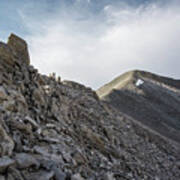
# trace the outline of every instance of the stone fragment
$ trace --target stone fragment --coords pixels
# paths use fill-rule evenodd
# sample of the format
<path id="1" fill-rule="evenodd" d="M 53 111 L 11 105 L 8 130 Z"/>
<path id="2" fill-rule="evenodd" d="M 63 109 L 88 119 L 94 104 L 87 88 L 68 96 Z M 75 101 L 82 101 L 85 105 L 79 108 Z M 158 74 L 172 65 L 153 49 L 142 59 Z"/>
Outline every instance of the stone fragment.
<path id="1" fill-rule="evenodd" d="M 71 180 L 84 180 L 84 178 L 78 173 L 79 174 L 74 174 L 71 178 Z"/>
<path id="2" fill-rule="evenodd" d="M 35 101 L 39 103 L 40 105 L 44 105 L 45 103 L 45 101 L 43 95 L 43 91 L 40 89 L 36 89 L 38 88 L 34 89 L 33 93 L 33 97 Z"/>
<path id="3" fill-rule="evenodd" d="M 6 92 L 5 91 L 5 90 L 3 86 L 0 86 L 0 102 L 5 101 L 3 100 L 7 100 L 7 96 L 8 97 Z"/>
<path id="4" fill-rule="evenodd" d="M 21 174 L 19 170 L 18 171 L 15 167 L 11 166 L 13 167 L 9 167 L 7 172 L 8 176 L 7 180 L 24 180 L 24 179 Z"/>
<path id="5" fill-rule="evenodd" d="M 19 94 L 19 96 L 15 96 L 17 97 L 15 99 L 18 111 L 19 112 L 23 112 L 27 111 L 28 107 L 28 106 L 24 97 L 25 96 L 23 96 Z"/>
<path id="6" fill-rule="evenodd" d="M 0 175 L 0 180 L 5 180 L 5 177 Z"/>
<path id="7" fill-rule="evenodd" d="M 176 164 L 179 169 L 180 169 L 180 161 L 177 161 Z"/>
<path id="8" fill-rule="evenodd" d="M 45 147 L 35 146 L 33 149 L 35 153 L 41 154 L 41 155 L 45 157 L 50 155 L 48 152 L 48 148 Z"/>
<path id="9" fill-rule="evenodd" d="M 2 173 L 9 167 L 13 165 L 14 165 L 15 161 L 6 156 L 5 156 L 1 158 L 0 159 L 0 173 Z"/>
<path id="10" fill-rule="evenodd" d="M 0 84 L 2 84 L 3 81 L 3 77 L 2 76 L 0 76 Z M 1 71 L 1 68 L 0 68 L 0 71 Z M 0 66 L 1 67 L 1 66 Z"/>
<path id="11" fill-rule="evenodd" d="M 19 59 L 21 63 L 24 63 L 28 65 L 30 64 L 30 58 L 29 56 L 27 43 L 22 39 L 19 37 L 13 34 L 11 34 L 8 40 L 8 43 L 7 43 L 9 47 L 13 50 L 16 56 L 17 58 L 18 56 L 18 61 Z"/>
<path id="12" fill-rule="evenodd" d="M 70 154 L 71 153 L 65 152 L 63 152 L 62 155 L 64 161 L 70 163 L 72 162 L 72 158 Z"/>
<path id="13" fill-rule="evenodd" d="M 7 176 L 7 180 L 14 180 L 14 179 L 13 175 L 9 173 Z"/>
<path id="14" fill-rule="evenodd" d="M 66 174 L 61 171 L 62 170 L 56 167 L 53 167 L 52 169 L 55 175 L 55 179 L 58 180 L 66 180 Z"/>
<path id="15" fill-rule="evenodd" d="M 15 62 L 14 59 L 12 51 L 9 47 L 9 46 L 1 42 L 0 43 L 0 63 L 2 61 L 3 64 L 6 63 L 11 66 L 13 66 Z"/>
<path id="16" fill-rule="evenodd" d="M 38 76 L 38 81 L 41 86 L 44 86 L 46 83 L 45 78 L 44 80 L 43 76 L 39 75 L 41 76 Z"/>
<path id="17" fill-rule="evenodd" d="M 13 151 L 14 147 L 14 143 L 10 136 L 9 137 L 5 130 L 2 126 L 1 124 L 0 126 L 0 156 L 9 155 L 11 155 Z"/>
<path id="18" fill-rule="evenodd" d="M 15 151 L 20 152 L 22 151 L 23 145 L 22 147 L 21 137 L 19 133 L 15 132 L 13 135 L 13 139 L 15 143 Z"/>
<path id="19" fill-rule="evenodd" d="M 91 142 L 93 144 L 95 145 L 93 146 L 97 146 L 95 147 L 103 151 L 105 150 L 105 145 L 102 139 L 99 134 L 96 134 L 98 133 L 92 131 L 89 127 L 85 126 L 81 126 L 81 130 L 84 134 Z"/>
<path id="20" fill-rule="evenodd" d="M 74 161 L 75 160 L 78 165 L 80 165 L 85 164 L 87 160 L 86 159 L 81 152 L 78 151 L 74 153 L 73 156 Z"/>
<path id="21" fill-rule="evenodd" d="M 13 127 L 13 129 L 17 130 L 17 129 L 26 134 L 32 134 L 32 128 L 31 124 L 27 123 L 29 124 L 22 123 L 24 122 L 15 121 L 11 121 L 11 127 Z"/>
<path id="22" fill-rule="evenodd" d="M 54 177 L 54 173 L 52 171 L 50 172 L 42 171 L 38 171 L 40 172 L 32 173 L 28 176 L 27 175 L 26 180 L 50 180 Z"/>
<path id="23" fill-rule="evenodd" d="M 43 88 L 46 94 L 49 94 L 51 89 L 49 85 L 44 85 Z"/>
<path id="24" fill-rule="evenodd" d="M 10 95 L 10 96 L 8 100 L 8 102 L 6 102 L 6 103 L 8 110 L 13 111 L 23 112 L 27 111 L 28 106 L 24 97 L 20 92 L 14 90 L 10 90 L 8 91 Z"/>
<path id="25" fill-rule="evenodd" d="M 38 128 L 39 127 L 35 120 L 33 120 L 30 116 L 26 116 L 24 121 L 26 122 L 26 121 L 30 123 L 33 127 L 34 128 Z"/>
<path id="26" fill-rule="evenodd" d="M 32 155 L 25 153 L 18 153 L 20 154 L 16 154 L 15 158 L 17 165 L 19 169 L 24 169 L 28 168 L 32 166 L 39 167 L 40 164 L 39 163 Z"/>
<path id="27" fill-rule="evenodd" d="M 17 108 L 16 103 L 14 99 L 12 99 L 12 97 L 7 100 L 9 101 L 5 101 L 3 105 L 6 110 L 9 111 L 13 112 L 17 112 Z"/>

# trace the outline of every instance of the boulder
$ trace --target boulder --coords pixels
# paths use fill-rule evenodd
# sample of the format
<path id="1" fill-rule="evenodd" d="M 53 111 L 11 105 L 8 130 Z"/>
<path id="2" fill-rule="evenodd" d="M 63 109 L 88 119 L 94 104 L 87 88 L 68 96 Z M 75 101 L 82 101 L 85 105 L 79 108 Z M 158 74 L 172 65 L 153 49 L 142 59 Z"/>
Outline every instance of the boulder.
<path id="1" fill-rule="evenodd" d="M 79 174 L 74 174 L 71 178 L 71 180 L 84 180 L 84 178 L 81 178 L 83 177 Z"/>
<path id="2" fill-rule="evenodd" d="M 10 95 L 8 98 L 8 101 L 5 102 L 4 105 L 5 106 L 7 110 L 12 111 L 17 111 L 22 113 L 27 111 L 28 106 L 26 102 L 26 100 L 22 94 L 17 91 L 13 90 L 10 90 L 8 91 Z"/>
<path id="3" fill-rule="evenodd" d="M 36 166 L 37 167 L 39 166 L 39 162 L 31 155 L 26 153 L 17 153 L 15 157 L 17 165 L 19 169 L 24 169 L 28 168 L 32 166 Z"/>
<path id="4" fill-rule="evenodd" d="M 34 88 L 33 95 L 32 93 L 33 98 L 36 103 L 41 105 L 45 105 L 45 99 L 44 98 L 42 89 L 38 88 L 40 89 L 37 88 L 35 90 Z"/>
<path id="5" fill-rule="evenodd" d="M 0 173 L 3 173 L 8 167 L 13 165 L 15 162 L 15 161 L 6 156 L 5 156 L 1 158 L 0 159 Z"/>
<path id="6" fill-rule="evenodd" d="M 21 172 L 16 169 L 15 167 L 11 166 L 10 166 L 7 171 L 7 178 L 5 179 L 10 180 L 24 180 L 23 176 L 22 178 Z"/>
<path id="7" fill-rule="evenodd" d="M 27 43 L 22 39 L 19 37 L 13 34 L 11 34 L 8 40 L 8 43 L 7 43 L 9 47 L 13 50 L 16 56 L 21 61 L 19 62 L 24 63 L 28 65 L 30 64 L 30 58 L 29 56 Z"/>
<path id="8" fill-rule="evenodd" d="M 28 176 L 25 178 L 28 180 L 50 180 L 54 177 L 54 173 L 53 172 L 39 171 L 40 172 L 32 173 Z"/>
<path id="9" fill-rule="evenodd" d="M 14 147 L 14 142 L 11 138 L 10 135 L 9 137 L 5 130 L 2 126 L 1 124 L 0 126 L 0 156 L 9 155 L 11 155 L 13 151 Z"/>

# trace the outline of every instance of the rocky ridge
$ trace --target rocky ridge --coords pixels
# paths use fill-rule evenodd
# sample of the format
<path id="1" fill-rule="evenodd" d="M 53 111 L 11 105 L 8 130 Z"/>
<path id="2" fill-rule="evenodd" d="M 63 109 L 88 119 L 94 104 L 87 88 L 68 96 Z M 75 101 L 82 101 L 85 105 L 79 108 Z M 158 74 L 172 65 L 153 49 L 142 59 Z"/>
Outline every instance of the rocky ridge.
<path id="1" fill-rule="evenodd" d="M 92 180 L 134 180 L 138 179 L 145 180 L 175 180 L 180 178 L 180 168 L 179 145 L 166 139 L 155 133 L 143 127 L 128 117 L 120 113 L 109 105 L 100 101 L 97 95 L 93 90 L 75 82 L 67 81 L 61 81 L 61 78 L 57 77 L 53 74 L 49 76 L 39 74 L 37 70 L 30 63 L 27 45 L 25 41 L 13 34 L 9 37 L 8 44 L 0 42 L 0 180 L 83 180 L 87 179 Z"/>
<path id="2" fill-rule="evenodd" d="M 180 89 L 180 80 L 177 80 L 165 77 L 160 76 L 149 72 L 141 71 L 135 70 L 137 71 L 131 71 L 124 74 L 115 79 L 98 90 L 97 93 L 103 101 L 112 105 L 119 111 L 127 115 L 159 133 L 164 136 L 178 143 L 180 143 Z"/>

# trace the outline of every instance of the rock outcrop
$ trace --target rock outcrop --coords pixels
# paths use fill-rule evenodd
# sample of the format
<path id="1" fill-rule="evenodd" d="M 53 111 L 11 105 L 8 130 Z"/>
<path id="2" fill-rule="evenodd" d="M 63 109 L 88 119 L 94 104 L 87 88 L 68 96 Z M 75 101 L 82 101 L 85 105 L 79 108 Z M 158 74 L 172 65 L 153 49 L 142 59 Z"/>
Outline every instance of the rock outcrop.
<path id="1" fill-rule="evenodd" d="M 111 180 L 138 179 L 175 180 L 180 178 L 180 170 L 179 145 L 167 139 L 140 125 L 134 121 L 120 113 L 107 104 L 100 101 L 96 93 L 89 88 L 71 81 L 61 82 L 60 78 L 56 78 L 55 75 L 49 76 L 39 74 L 37 69 L 30 65 L 29 57 L 26 43 L 15 35 L 11 35 L 7 44 L 0 42 L 0 179 L 5 180 L 88 180 Z"/>
<path id="2" fill-rule="evenodd" d="M 14 53 L 15 56 L 19 59 L 21 63 L 26 63 L 28 66 L 30 63 L 30 59 L 28 51 L 27 43 L 22 39 L 13 34 L 11 34 L 8 40 L 8 41 L 7 45 L 11 48 Z"/>

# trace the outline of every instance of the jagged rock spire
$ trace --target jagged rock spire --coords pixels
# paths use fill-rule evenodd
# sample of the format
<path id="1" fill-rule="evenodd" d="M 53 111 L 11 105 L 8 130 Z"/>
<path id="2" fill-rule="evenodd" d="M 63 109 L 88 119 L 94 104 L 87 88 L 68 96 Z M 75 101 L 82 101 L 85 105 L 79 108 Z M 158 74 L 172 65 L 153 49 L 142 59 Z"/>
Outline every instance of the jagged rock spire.
<path id="1" fill-rule="evenodd" d="M 28 46 L 26 42 L 22 39 L 14 34 L 11 34 L 8 39 L 8 40 L 7 44 L 0 42 L 0 52 L 1 60 L 2 60 L 6 61 L 9 65 L 13 65 L 15 62 L 19 62 L 20 64 L 24 64 L 29 65 L 30 63 L 30 59 L 28 51 Z"/>
<path id="2" fill-rule="evenodd" d="M 25 41 L 19 37 L 14 34 L 11 34 L 8 39 L 8 43 L 7 43 L 10 48 L 12 48 L 12 49 L 18 57 L 19 57 L 22 62 L 25 62 L 28 66 L 30 63 L 30 59 L 28 51 L 28 46 L 26 42 L 27 41 Z"/>

